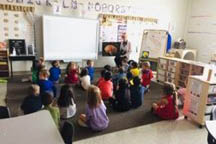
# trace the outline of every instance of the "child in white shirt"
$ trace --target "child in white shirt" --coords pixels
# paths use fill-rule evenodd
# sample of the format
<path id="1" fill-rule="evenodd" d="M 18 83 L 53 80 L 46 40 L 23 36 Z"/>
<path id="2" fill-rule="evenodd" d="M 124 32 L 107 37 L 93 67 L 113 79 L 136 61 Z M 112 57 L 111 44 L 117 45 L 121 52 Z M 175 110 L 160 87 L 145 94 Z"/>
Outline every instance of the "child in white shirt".
<path id="1" fill-rule="evenodd" d="M 89 69 L 85 68 L 83 69 L 82 70 L 80 76 L 81 85 L 84 90 L 88 90 L 88 89 L 91 84 L 91 80 L 89 75 L 88 74 L 88 70 Z"/>
<path id="2" fill-rule="evenodd" d="M 60 111 L 60 117 L 63 119 L 67 119 L 73 117 L 76 113 L 76 105 L 74 101 L 74 93 L 72 87 L 68 85 L 63 85 L 61 88 L 60 96 L 57 102 L 58 102 L 58 104 Z"/>

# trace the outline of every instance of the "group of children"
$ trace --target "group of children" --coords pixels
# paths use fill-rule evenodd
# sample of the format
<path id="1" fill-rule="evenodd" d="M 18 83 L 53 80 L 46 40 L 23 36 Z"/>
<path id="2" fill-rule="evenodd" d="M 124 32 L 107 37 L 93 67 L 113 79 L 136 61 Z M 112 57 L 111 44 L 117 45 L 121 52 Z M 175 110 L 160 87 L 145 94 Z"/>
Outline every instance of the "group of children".
<path id="1" fill-rule="evenodd" d="M 109 119 L 106 113 L 106 108 L 105 104 L 111 106 L 116 111 L 123 112 L 140 107 L 142 105 L 144 98 L 144 93 L 149 91 L 151 80 L 153 77 L 149 62 L 142 63 L 141 70 L 140 69 L 137 62 L 133 61 L 128 61 L 125 57 L 118 66 L 117 73 L 113 73 L 111 65 L 105 65 L 101 72 L 101 76 L 95 85 L 93 85 L 94 77 L 94 63 L 90 60 L 87 61 L 87 66 L 81 70 L 75 63 L 71 62 L 67 65 L 64 81 L 65 84 L 61 87 L 60 96 L 57 96 L 56 88 L 55 85 L 59 83 L 61 76 L 61 71 L 58 61 L 53 61 L 52 66 L 49 71 L 45 69 L 43 58 L 40 58 L 38 63 L 35 66 L 33 73 L 33 80 L 34 84 L 30 87 L 30 92 L 29 96 L 25 98 L 21 107 L 24 113 L 27 114 L 43 109 L 49 110 L 57 126 L 60 127 L 60 119 L 67 119 L 73 117 L 76 113 L 75 97 L 72 86 L 75 85 L 80 85 L 82 89 L 87 91 L 86 114 L 81 114 L 78 121 L 79 125 L 84 127 L 88 127 L 95 131 L 100 131 L 108 127 Z M 153 113 L 164 119 L 176 119 L 178 116 L 178 111 L 176 105 L 176 99 L 175 88 L 170 84 L 165 84 L 164 89 L 164 96 L 161 101 L 153 104 Z"/>

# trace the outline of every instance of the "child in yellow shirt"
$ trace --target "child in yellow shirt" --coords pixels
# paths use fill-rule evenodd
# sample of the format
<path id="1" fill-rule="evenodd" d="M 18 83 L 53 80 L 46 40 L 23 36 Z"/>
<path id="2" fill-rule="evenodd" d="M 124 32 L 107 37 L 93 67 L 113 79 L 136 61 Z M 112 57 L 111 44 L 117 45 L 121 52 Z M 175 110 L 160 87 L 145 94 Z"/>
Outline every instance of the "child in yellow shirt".
<path id="1" fill-rule="evenodd" d="M 140 71 L 138 67 L 138 63 L 134 61 L 133 61 L 131 65 L 131 67 L 130 71 L 133 77 L 139 77 L 140 73 Z"/>

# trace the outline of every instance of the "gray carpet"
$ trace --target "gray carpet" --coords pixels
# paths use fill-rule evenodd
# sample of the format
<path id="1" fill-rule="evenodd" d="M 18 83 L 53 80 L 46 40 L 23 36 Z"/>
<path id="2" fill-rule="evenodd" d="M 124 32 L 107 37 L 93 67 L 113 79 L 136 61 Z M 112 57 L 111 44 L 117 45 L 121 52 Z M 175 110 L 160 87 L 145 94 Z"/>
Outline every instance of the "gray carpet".
<path id="1" fill-rule="evenodd" d="M 126 129 L 135 127 L 152 123 L 160 121 L 159 119 L 150 112 L 151 106 L 151 104 L 159 99 L 160 99 L 161 90 L 161 86 L 155 83 L 152 83 L 151 90 L 149 93 L 144 96 L 144 104 L 140 107 L 137 109 L 133 109 L 127 112 L 122 113 L 116 112 L 115 112 L 109 107 L 107 107 L 107 113 L 110 120 L 109 127 L 105 130 L 101 132 L 94 132 L 86 128 L 79 127 L 77 123 L 78 118 L 81 113 L 85 113 L 86 98 L 86 94 L 85 93 L 81 88 L 77 87 L 74 88 L 76 99 L 75 97 L 75 101 L 77 105 L 77 113 L 75 117 L 69 120 L 74 123 L 75 127 L 75 137 L 74 139 L 75 141 L 100 135 Z M 8 84 L 7 97 L 7 105 L 9 106 L 11 113 L 13 117 L 16 116 L 20 115 L 19 108 L 25 96 L 27 96 L 27 89 L 28 87 L 31 83 L 28 82 L 24 83 L 21 82 L 21 78 L 23 78 L 23 76 L 15 76 L 14 78 L 9 80 Z"/>

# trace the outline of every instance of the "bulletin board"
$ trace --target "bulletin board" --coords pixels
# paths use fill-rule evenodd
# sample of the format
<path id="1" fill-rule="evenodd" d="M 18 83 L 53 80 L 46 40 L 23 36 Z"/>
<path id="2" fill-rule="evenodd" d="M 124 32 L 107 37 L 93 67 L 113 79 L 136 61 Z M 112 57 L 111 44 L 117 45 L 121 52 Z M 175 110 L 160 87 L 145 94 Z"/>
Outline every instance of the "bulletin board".
<path id="1" fill-rule="evenodd" d="M 31 48 L 34 44 L 34 29 L 32 20 L 29 16 L 28 13 L 34 9 L 30 9 L 30 7 L 21 6 L 11 5 L 0 5 L 0 42 L 4 42 L 8 43 L 8 39 L 25 39 L 26 47 L 31 46 Z"/>
<path id="2" fill-rule="evenodd" d="M 143 35 L 142 41 L 141 50 L 140 54 L 142 54 L 142 51 L 148 51 L 149 53 L 149 58 L 157 58 L 165 55 L 166 53 L 167 41 L 168 35 L 167 31 L 163 30 L 144 30 Z"/>

